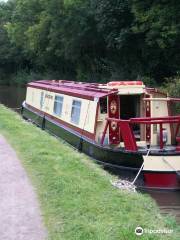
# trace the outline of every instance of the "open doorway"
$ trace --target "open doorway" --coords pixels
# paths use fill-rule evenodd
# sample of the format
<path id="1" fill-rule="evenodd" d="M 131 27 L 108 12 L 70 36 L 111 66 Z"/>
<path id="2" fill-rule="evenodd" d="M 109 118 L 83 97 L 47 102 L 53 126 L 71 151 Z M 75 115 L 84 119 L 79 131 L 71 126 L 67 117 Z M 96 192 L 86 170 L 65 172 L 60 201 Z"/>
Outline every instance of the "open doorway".
<path id="1" fill-rule="evenodd" d="M 121 95 L 120 98 L 120 118 L 126 120 L 130 119 L 131 118 L 135 118 L 140 117 L 140 95 Z M 140 126 L 139 124 L 135 124 L 133 125 L 133 129 L 136 139 L 139 140 L 140 140 Z"/>
<path id="2" fill-rule="evenodd" d="M 140 117 L 140 96 L 138 95 L 121 95 L 120 98 L 120 118 L 123 119 L 128 120 L 126 119 Z"/>

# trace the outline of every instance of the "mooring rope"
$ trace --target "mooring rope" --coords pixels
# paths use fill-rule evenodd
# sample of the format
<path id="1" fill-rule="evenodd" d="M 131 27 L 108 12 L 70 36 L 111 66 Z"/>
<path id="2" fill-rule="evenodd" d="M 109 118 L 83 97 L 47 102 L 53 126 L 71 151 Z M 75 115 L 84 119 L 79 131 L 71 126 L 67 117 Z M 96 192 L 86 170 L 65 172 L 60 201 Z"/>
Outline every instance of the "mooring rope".
<path id="1" fill-rule="evenodd" d="M 132 180 L 132 185 L 134 185 L 142 170 L 144 166 L 144 162 L 143 162 L 140 169 L 139 170 L 133 181 Z M 150 147 L 147 152 L 146 157 L 150 155 L 149 154 L 151 150 Z"/>

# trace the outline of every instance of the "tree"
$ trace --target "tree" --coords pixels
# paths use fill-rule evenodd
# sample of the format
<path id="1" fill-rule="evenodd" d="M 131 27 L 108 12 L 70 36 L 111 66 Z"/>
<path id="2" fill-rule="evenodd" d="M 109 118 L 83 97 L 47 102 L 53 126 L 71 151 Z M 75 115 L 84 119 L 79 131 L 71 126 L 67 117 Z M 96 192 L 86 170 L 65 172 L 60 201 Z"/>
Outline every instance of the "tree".
<path id="1" fill-rule="evenodd" d="M 5 3 L 0 2 L 0 42 L 1 46 L 0 53 L 0 68 L 8 72 L 13 72 L 21 70 L 29 72 L 33 71 L 43 73 L 48 73 L 50 78 L 58 77 L 72 79 L 77 79 L 83 81 L 109 81 L 109 79 L 136 79 L 144 76 L 148 79 L 153 78 L 160 84 L 167 77 L 175 75 L 179 69 L 180 61 L 179 41 L 180 39 L 180 3 L 176 0 L 169 1 L 165 0 L 152 1 L 148 0 L 143 1 L 137 0 L 30 0 L 10 0 Z"/>
<path id="2" fill-rule="evenodd" d="M 16 71 L 16 69 L 17 65 L 22 64 L 23 60 L 19 50 L 14 44 L 12 44 L 9 38 L 6 30 L 6 26 L 11 20 L 12 12 L 15 7 L 15 1 L 11 0 L 6 3 L 2 2 L 0 2 L 0 47 L 1 45 L 0 52 L 0 68 L 1 82 L 9 83 L 9 78 L 6 76 L 9 75 Z"/>
<path id="3" fill-rule="evenodd" d="M 144 59 L 144 65 L 147 65 L 144 69 L 144 73 L 150 75 L 160 82 L 166 77 L 170 76 L 175 75 L 179 68 L 180 62 L 179 39 L 180 41 L 180 2 L 176 0 L 171 1 L 165 0 L 149 1 L 151 0 L 142 1 L 136 0 L 132 0 L 132 11 L 134 14 L 135 18 L 132 29 L 134 33 L 137 37 L 141 43 L 142 47 L 142 59 Z"/>

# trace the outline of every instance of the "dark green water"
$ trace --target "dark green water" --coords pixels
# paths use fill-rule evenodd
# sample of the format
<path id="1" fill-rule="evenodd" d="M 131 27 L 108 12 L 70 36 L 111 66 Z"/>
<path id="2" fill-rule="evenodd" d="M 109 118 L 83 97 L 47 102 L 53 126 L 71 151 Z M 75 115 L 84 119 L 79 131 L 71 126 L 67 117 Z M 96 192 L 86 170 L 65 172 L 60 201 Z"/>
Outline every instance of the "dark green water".
<path id="1" fill-rule="evenodd" d="M 22 102 L 25 100 L 26 90 L 25 88 L 19 87 L 11 87 L 2 86 L 4 87 L 0 87 L 0 102 L 10 108 L 17 108 L 21 107 Z"/>
<path id="2" fill-rule="evenodd" d="M 160 209 L 162 214 L 167 215 L 165 214 L 170 214 L 176 217 L 177 222 L 180 224 L 180 191 L 146 191 L 157 203 Z"/>
<path id="3" fill-rule="evenodd" d="M 145 193 L 149 193 L 151 197 L 155 199 L 160 208 L 162 213 L 165 214 L 169 214 L 169 213 L 175 216 L 179 224 L 180 222 L 180 191 L 176 192 L 154 191 L 150 191 Z M 0 87 L 0 102 L 8 107 L 13 109 L 21 107 L 22 102 L 25 100 L 26 90 L 25 88 L 9 87 Z"/>

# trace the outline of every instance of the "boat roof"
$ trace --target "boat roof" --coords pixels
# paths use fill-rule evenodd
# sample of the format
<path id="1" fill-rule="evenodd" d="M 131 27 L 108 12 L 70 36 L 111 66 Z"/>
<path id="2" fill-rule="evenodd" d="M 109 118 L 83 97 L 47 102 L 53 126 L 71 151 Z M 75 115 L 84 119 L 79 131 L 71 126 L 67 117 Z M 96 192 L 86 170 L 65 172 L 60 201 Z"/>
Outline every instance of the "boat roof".
<path id="1" fill-rule="evenodd" d="M 93 83 L 79 82 L 64 80 L 41 80 L 37 81 L 34 81 L 27 84 L 28 87 L 30 87 L 39 89 L 43 89 L 50 92 L 54 92 L 58 93 L 72 96 L 86 99 L 91 100 L 93 100 L 105 97 L 111 95 L 116 94 L 120 95 L 129 94 L 140 94 L 145 93 L 149 94 L 154 93 L 158 93 L 167 97 L 167 94 L 163 93 L 157 89 L 145 87 L 145 86 L 142 81 L 116 81 L 110 82 L 106 84 L 98 83 Z"/>
<path id="2" fill-rule="evenodd" d="M 31 82 L 27 84 L 27 87 L 30 87 L 39 89 L 43 89 L 48 91 L 53 92 L 64 94 L 72 96 L 86 99 L 91 100 L 95 100 L 97 97 L 97 99 L 110 95 L 117 93 L 118 93 L 118 89 L 107 89 L 107 84 L 89 83 L 71 81 L 63 80 L 41 80 L 37 81 Z"/>

